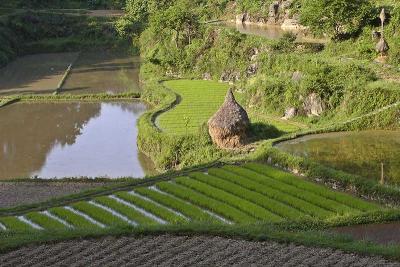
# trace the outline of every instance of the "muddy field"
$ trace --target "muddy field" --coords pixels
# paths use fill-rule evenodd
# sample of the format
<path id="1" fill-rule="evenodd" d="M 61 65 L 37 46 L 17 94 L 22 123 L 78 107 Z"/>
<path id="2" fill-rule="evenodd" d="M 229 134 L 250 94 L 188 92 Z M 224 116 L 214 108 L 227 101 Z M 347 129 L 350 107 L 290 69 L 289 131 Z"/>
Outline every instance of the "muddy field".
<path id="1" fill-rule="evenodd" d="M 45 183 L 25 182 L 12 183 L 8 182 L 4 183 L 0 183 L 0 208 L 5 208 L 14 206 L 19 205 L 45 201 L 49 199 L 79 192 L 104 185 L 104 183 L 93 183 L 63 182 L 58 183 L 54 182 Z M 1 260 L 0 265 L 1 267 Z"/>
<path id="2" fill-rule="evenodd" d="M 400 244 L 400 222 L 395 222 L 391 223 L 373 224 L 363 225 L 347 226 L 334 229 L 334 232 L 351 236 L 353 238 L 359 240 L 366 240 L 385 245 L 392 244 Z"/>
<path id="3" fill-rule="evenodd" d="M 128 55 L 127 53 L 104 50 L 81 53 L 78 60 L 75 63 L 71 71 L 62 88 L 61 87 L 63 93 L 79 94 L 98 93 L 107 93 L 111 94 L 120 93 L 127 91 L 139 92 L 139 76 L 140 58 Z"/>
<path id="4" fill-rule="evenodd" d="M 47 54 L 40 54 L 25 56 L 16 59 L 5 67 L 0 69 L 0 95 L 5 95 L 27 93 L 51 93 L 55 91 L 65 72 L 70 64 L 75 61 L 78 56 L 78 53 L 51 53 Z"/>
<path id="5" fill-rule="evenodd" d="M 378 257 L 365 257 L 330 249 L 311 248 L 289 244 L 280 244 L 273 242 L 252 242 L 215 237 L 178 237 L 165 235 L 154 237 L 137 238 L 131 237 L 111 238 L 71 241 L 48 245 L 34 246 L 19 249 L 0 256 L 0 262 L 2 266 L 107 266 L 235 266 L 400 266 L 399 263 L 390 262 Z"/>

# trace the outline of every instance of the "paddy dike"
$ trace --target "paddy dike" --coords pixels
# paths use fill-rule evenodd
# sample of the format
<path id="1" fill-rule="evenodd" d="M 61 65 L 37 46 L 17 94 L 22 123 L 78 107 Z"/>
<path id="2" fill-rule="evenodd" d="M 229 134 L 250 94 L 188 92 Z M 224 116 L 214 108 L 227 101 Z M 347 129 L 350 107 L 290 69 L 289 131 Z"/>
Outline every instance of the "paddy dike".
<path id="1" fill-rule="evenodd" d="M 0 261 L 4 267 L 29 266 L 230 266 L 234 265 L 241 266 L 394 266 L 400 266 L 398 262 L 391 262 L 379 257 L 370 257 L 347 253 L 338 250 L 321 248 L 314 248 L 291 244 L 280 244 L 272 241 L 262 242 L 254 242 L 217 237 L 199 236 L 195 237 L 164 235 L 160 236 L 151 236 L 139 238 L 135 237 L 122 237 L 118 238 L 110 237 L 99 239 L 76 240 L 43 245 L 26 247 L 1 255 Z"/>

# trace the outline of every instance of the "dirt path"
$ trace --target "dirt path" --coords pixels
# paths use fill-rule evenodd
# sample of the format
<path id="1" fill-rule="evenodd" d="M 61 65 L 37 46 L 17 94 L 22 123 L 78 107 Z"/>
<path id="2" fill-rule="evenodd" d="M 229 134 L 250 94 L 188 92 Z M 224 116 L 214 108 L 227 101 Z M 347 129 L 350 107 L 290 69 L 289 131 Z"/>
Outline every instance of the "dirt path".
<path id="1" fill-rule="evenodd" d="M 179 237 L 165 235 L 161 236 L 138 238 L 131 237 L 111 238 L 62 242 L 56 244 L 22 248 L 6 254 L 0 255 L 0 266 L 20 266 L 234 266 L 361 266 L 400 266 L 400 263 L 390 262 L 378 257 L 365 257 L 330 249 L 312 248 L 290 244 L 280 244 L 273 242 L 252 242 L 215 237 Z"/>
<path id="2" fill-rule="evenodd" d="M 14 206 L 18 205 L 27 204 L 38 202 L 45 201 L 51 198 L 57 197 L 80 192 L 84 190 L 104 185 L 104 183 L 89 183 L 67 182 L 43 182 L 39 183 L 33 182 L 18 182 L 14 183 L 6 182 L 0 182 L 0 208 L 5 208 Z M 0 265 L 1 267 L 1 260 Z"/>

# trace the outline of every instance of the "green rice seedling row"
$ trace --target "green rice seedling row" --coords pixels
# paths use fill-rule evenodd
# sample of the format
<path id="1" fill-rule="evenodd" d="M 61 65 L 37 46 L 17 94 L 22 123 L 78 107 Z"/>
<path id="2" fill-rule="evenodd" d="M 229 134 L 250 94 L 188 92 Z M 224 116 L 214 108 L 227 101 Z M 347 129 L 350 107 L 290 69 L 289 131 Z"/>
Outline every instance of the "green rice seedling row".
<path id="1" fill-rule="evenodd" d="M 199 206 L 210 210 L 223 217 L 235 222 L 240 223 L 250 223 L 258 221 L 253 217 L 223 202 L 216 200 L 198 192 L 187 187 L 181 185 L 165 182 L 156 184 L 158 188 L 173 195 L 186 200 L 194 204 Z"/>
<path id="2" fill-rule="evenodd" d="M 41 213 L 37 212 L 32 212 L 25 215 L 26 218 L 36 224 L 47 230 L 63 230 L 67 228 L 65 225 L 60 222 L 53 219 Z"/>
<path id="3" fill-rule="evenodd" d="M 71 205 L 71 207 L 85 214 L 86 214 L 95 220 L 99 222 L 108 226 L 114 226 L 127 225 L 127 222 L 124 221 L 117 217 L 113 215 L 109 212 L 101 208 L 95 206 L 87 202 L 79 202 Z"/>
<path id="4" fill-rule="evenodd" d="M 262 174 L 267 175 L 275 179 L 297 187 L 323 196 L 354 208 L 364 211 L 370 211 L 375 210 L 379 208 L 379 206 L 373 203 L 367 202 L 341 192 L 336 192 L 329 189 L 323 186 L 315 184 L 314 183 L 302 180 L 291 174 L 281 171 L 269 166 L 255 163 L 248 163 L 243 166 L 247 168 Z"/>
<path id="5" fill-rule="evenodd" d="M 218 200 L 238 209 L 245 213 L 249 214 L 251 216 L 260 220 L 269 221 L 280 221 L 282 218 L 278 215 L 267 210 L 262 207 L 235 195 L 214 187 L 190 178 L 186 177 L 180 177 L 175 179 L 177 183 L 185 186 L 194 190 L 211 198 Z"/>
<path id="6" fill-rule="evenodd" d="M 51 208 L 47 211 L 65 221 L 71 225 L 75 228 L 85 229 L 88 228 L 96 228 L 99 226 L 97 225 L 92 223 L 86 219 L 81 216 L 76 214 L 69 210 L 64 208 L 65 207 L 57 207 L 55 208 Z"/>
<path id="7" fill-rule="evenodd" d="M 249 169 L 233 166 L 224 166 L 223 169 L 251 179 L 260 183 L 271 187 L 275 189 L 291 195 L 309 202 L 342 215 L 352 213 L 358 211 L 343 204 L 314 193 L 309 191 L 303 190 L 288 184 L 279 181 L 264 175 L 260 174 Z"/>
<path id="8" fill-rule="evenodd" d="M 127 192 L 120 192 L 116 194 L 116 196 L 143 209 L 152 214 L 162 219 L 167 222 L 172 223 L 179 223 L 187 221 L 182 217 L 178 215 L 159 205 L 157 205 L 149 201 L 144 200 L 144 199 Z"/>
<path id="9" fill-rule="evenodd" d="M 164 82 L 164 85 L 180 95 L 181 101 L 178 105 L 171 110 L 160 115 L 158 122 L 161 128 L 168 133 L 175 134 L 194 133 L 202 123 L 206 122 L 218 109 L 223 102 L 229 85 L 211 81 L 177 80 Z"/>
<path id="10" fill-rule="evenodd" d="M 180 213 L 194 221 L 215 221 L 215 218 L 198 207 L 173 196 L 168 195 L 146 188 L 136 188 L 135 191 L 141 195 L 146 197 L 154 201 L 172 209 Z"/>
<path id="11" fill-rule="evenodd" d="M 8 231 L 20 232 L 36 230 L 36 229 L 21 221 L 16 217 L 12 216 L 8 217 L 4 217 L 0 218 L 0 223 L 1 223 L 5 226 Z"/>
<path id="12" fill-rule="evenodd" d="M 94 198 L 96 199 L 94 200 L 102 205 L 103 205 L 112 209 L 126 217 L 137 224 L 144 225 L 148 224 L 149 225 L 158 223 L 156 221 L 146 216 L 134 209 L 122 203 L 121 203 L 114 199 L 106 196 L 103 197 Z"/>
<path id="13" fill-rule="evenodd" d="M 272 212 L 274 218 L 276 214 L 284 218 L 293 220 L 297 220 L 307 216 L 307 214 L 300 211 L 280 202 L 261 194 L 247 189 L 241 186 L 219 178 L 214 176 L 202 174 L 203 173 L 192 173 L 190 177 L 204 183 L 222 190 L 249 201 Z"/>
<path id="14" fill-rule="evenodd" d="M 298 198 L 274 189 L 270 187 L 256 182 L 248 178 L 243 177 L 234 173 L 229 172 L 222 169 L 213 168 L 208 170 L 209 174 L 231 182 L 253 191 L 264 195 L 286 204 L 303 212 L 318 218 L 324 218 L 329 217 L 334 215 L 333 212 Z"/>

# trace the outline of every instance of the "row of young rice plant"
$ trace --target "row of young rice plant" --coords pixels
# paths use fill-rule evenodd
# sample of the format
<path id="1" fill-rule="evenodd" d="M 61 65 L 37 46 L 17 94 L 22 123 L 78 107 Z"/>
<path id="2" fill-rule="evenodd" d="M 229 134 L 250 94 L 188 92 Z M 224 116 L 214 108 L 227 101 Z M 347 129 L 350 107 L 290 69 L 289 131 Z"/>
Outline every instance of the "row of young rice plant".
<path id="1" fill-rule="evenodd" d="M 292 220 L 297 220 L 307 216 L 307 214 L 302 212 L 274 199 L 267 196 L 251 190 L 245 188 L 241 186 L 219 178 L 214 176 L 208 175 L 201 173 L 192 173 L 190 177 L 206 184 L 235 195 L 237 197 L 242 198 L 255 204 L 273 213 L 273 218 L 276 215 Z"/>
<path id="2" fill-rule="evenodd" d="M 4 217 L 0 218 L 0 223 L 5 226 L 7 230 L 15 232 L 24 232 L 29 231 L 36 230 L 36 229 L 23 222 L 16 217 L 12 216 L 8 216 L 10 217 Z"/>
<path id="3" fill-rule="evenodd" d="M 280 191 L 287 194 L 291 195 L 304 200 L 320 207 L 334 212 L 341 215 L 346 214 L 350 214 L 359 211 L 342 203 L 326 198 L 322 195 L 295 187 L 291 185 L 269 177 L 264 175 L 245 168 L 233 166 L 224 166 L 222 169 L 226 170 L 233 173 L 243 176 Z"/>
<path id="4" fill-rule="evenodd" d="M 133 194 L 128 192 L 120 192 L 116 194 L 116 196 L 131 204 L 143 209 L 144 210 L 156 216 L 164 221 L 164 223 L 168 222 L 169 223 L 181 223 L 187 221 L 183 217 L 178 215 L 167 209 L 150 201 L 144 200 L 144 199 Z"/>
<path id="5" fill-rule="evenodd" d="M 120 202 L 115 199 L 108 196 L 102 196 L 104 197 L 99 197 L 95 199 L 96 202 L 109 208 L 125 216 L 132 221 L 135 225 L 144 224 L 150 225 L 158 223 L 155 220 L 143 215 L 143 214 L 139 212 L 131 207 Z"/>
<path id="6" fill-rule="evenodd" d="M 231 206 L 236 208 L 241 211 L 259 220 L 278 222 L 283 218 L 278 215 L 267 210 L 257 205 L 252 202 L 236 196 L 223 190 L 214 187 L 190 178 L 186 177 L 180 177 L 175 179 L 177 183 L 185 186 L 205 195 L 210 198 L 218 200 Z"/>
<path id="7" fill-rule="evenodd" d="M 198 206 L 209 210 L 227 219 L 237 223 L 252 223 L 257 221 L 257 219 L 244 212 L 237 209 L 225 203 L 209 197 L 203 194 L 184 186 L 176 184 L 169 182 L 161 182 L 156 185 L 159 189 L 175 196 L 183 199 L 193 204 Z"/>
<path id="8" fill-rule="evenodd" d="M 280 181 L 294 186 L 301 189 L 306 190 L 333 200 L 359 210 L 364 211 L 370 211 L 378 209 L 380 207 L 376 204 L 368 202 L 362 200 L 344 193 L 332 191 L 330 189 L 320 185 L 300 179 L 293 175 L 277 169 L 270 166 L 256 163 L 248 163 L 242 166 L 249 169 L 250 169 L 261 174 L 263 174 Z"/>
<path id="9" fill-rule="evenodd" d="M 208 169 L 208 173 L 211 175 L 239 185 L 243 187 L 253 191 L 269 197 L 292 207 L 304 213 L 308 214 L 313 217 L 323 219 L 334 215 L 334 213 L 325 209 L 296 197 L 290 195 L 283 192 L 264 185 L 256 182 L 248 178 L 217 168 Z"/>
<path id="10" fill-rule="evenodd" d="M 98 228 L 99 226 L 98 225 L 93 223 L 81 216 L 63 207 L 54 207 L 56 208 L 51 208 L 47 211 L 54 215 L 63 220 L 69 224 L 74 228 L 87 229 Z"/>
<path id="11" fill-rule="evenodd" d="M 169 88 L 180 96 L 181 102 L 171 110 L 160 115 L 157 119 L 159 127 L 167 133 L 174 134 L 196 133 L 199 127 L 211 117 L 218 109 L 223 102 L 228 88 L 227 84 L 212 81 L 194 80 L 174 80 L 164 82 L 164 85 Z"/>
<path id="12" fill-rule="evenodd" d="M 111 226 L 124 226 L 128 225 L 128 223 L 107 211 L 92 204 L 88 202 L 82 201 L 72 204 L 71 207 L 89 216 L 96 221 L 99 222 L 104 225 Z"/>
<path id="13" fill-rule="evenodd" d="M 67 226 L 58 221 L 51 218 L 42 213 L 36 212 L 31 212 L 25 215 L 25 217 L 29 220 L 36 224 L 45 229 L 52 230 L 66 230 Z"/>
<path id="14" fill-rule="evenodd" d="M 197 206 L 190 203 L 184 201 L 172 195 L 164 194 L 148 188 L 135 188 L 135 192 L 152 200 L 160 204 L 170 208 L 173 210 L 194 221 L 206 221 L 211 222 L 215 221 L 215 218 Z"/>

